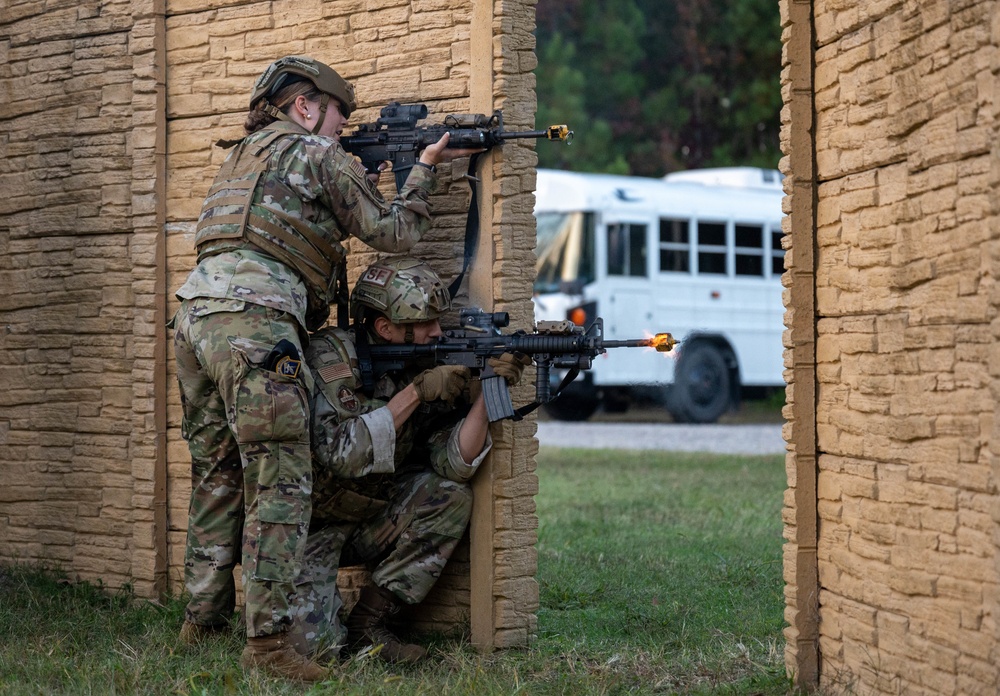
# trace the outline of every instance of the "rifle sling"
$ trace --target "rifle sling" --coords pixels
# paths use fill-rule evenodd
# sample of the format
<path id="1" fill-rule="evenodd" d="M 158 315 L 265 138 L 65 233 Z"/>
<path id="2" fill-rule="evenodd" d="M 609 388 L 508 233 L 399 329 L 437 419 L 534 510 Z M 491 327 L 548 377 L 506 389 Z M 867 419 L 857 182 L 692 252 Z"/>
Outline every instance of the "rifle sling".
<path id="1" fill-rule="evenodd" d="M 549 400 L 556 398 L 563 390 L 567 386 L 580 374 L 580 368 L 575 367 L 569 370 Z M 544 405 L 536 400 L 515 410 L 511 419 L 515 421 L 519 421 L 542 405 Z"/>
<path id="2" fill-rule="evenodd" d="M 480 230 L 479 217 L 478 189 L 477 184 L 478 180 L 475 176 L 479 158 L 482 153 L 477 153 L 470 157 L 469 166 L 466 177 L 469 182 L 471 193 L 469 208 L 466 221 L 463 264 L 462 270 L 449 286 L 448 291 L 450 296 L 453 300 L 458 292 L 475 253 Z"/>
<path id="3" fill-rule="evenodd" d="M 362 392 L 370 398 L 374 395 L 374 384 L 375 384 L 371 351 L 367 333 L 364 325 L 359 321 L 355 321 L 355 348 L 358 360 L 358 364 L 362 380 Z M 338 326 L 340 322 L 340 309 L 338 306 Z"/>
<path id="4" fill-rule="evenodd" d="M 339 261 L 334 295 L 337 302 L 337 322 L 338 328 L 347 331 L 350 325 L 349 306 L 349 289 L 347 271 L 346 257 L 342 257 Z M 367 349 L 367 342 L 365 342 L 369 370 L 369 376 L 371 365 L 370 353 Z"/>

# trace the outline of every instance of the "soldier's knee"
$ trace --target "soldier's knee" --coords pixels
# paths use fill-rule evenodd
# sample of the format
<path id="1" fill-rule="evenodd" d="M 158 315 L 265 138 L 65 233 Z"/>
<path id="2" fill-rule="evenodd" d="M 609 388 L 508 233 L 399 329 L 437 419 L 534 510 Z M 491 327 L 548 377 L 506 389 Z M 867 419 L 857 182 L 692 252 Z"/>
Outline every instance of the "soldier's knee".
<path id="1" fill-rule="evenodd" d="M 449 508 L 455 512 L 456 516 L 460 515 L 470 519 L 473 505 L 473 494 L 471 485 L 465 483 L 461 483 L 449 481 L 449 489 L 448 494 L 449 504 Z"/>

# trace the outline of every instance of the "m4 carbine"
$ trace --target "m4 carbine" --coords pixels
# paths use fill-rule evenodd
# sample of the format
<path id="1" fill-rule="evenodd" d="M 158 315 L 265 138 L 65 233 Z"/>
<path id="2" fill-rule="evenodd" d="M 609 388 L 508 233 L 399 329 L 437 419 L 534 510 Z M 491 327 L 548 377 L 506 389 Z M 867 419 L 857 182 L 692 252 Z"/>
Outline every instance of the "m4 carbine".
<path id="1" fill-rule="evenodd" d="M 544 130 L 505 132 L 502 111 L 496 110 L 491 117 L 483 114 L 454 114 L 446 116 L 443 123 L 418 127 L 416 122 L 427 117 L 428 111 L 426 104 L 403 104 L 391 102 L 380 110 L 380 118 L 373 123 L 360 124 L 353 134 L 340 137 L 340 144 L 346 151 L 359 157 L 368 172 L 377 174 L 379 164 L 386 161 L 391 162 L 397 190 L 401 189 L 409 173 L 424 148 L 437 142 L 446 132 L 450 134 L 448 148 L 460 149 L 493 148 L 510 139 L 541 138 L 571 142 L 573 134 L 565 125 L 554 125 Z"/>
<path id="2" fill-rule="evenodd" d="M 584 369 L 591 369 L 593 358 L 611 348 L 648 347 L 660 352 L 670 351 L 677 342 L 669 333 L 659 333 L 649 338 L 621 340 L 604 340 L 603 335 L 603 320 L 598 318 L 586 329 L 568 321 L 541 321 L 532 334 L 522 330 L 502 335 L 499 329 L 508 326 L 510 316 L 505 312 L 489 313 L 477 308 L 460 310 L 460 328 L 447 330 L 438 340 L 429 344 L 373 344 L 369 346 L 371 366 L 361 366 L 376 375 L 403 368 L 414 360 L 431 359 L 437 364 L 463 365 L 470 368 L 474 376 L 480 376 L 490 422 L 511 417 L 518 420 L 526 413 L 551 400 Z M 488 361 L 507 352 L 528 355 L 536 367 L 536 389 L 535 402 L 515 411 L 505 379 L 495 374 Z M 553 394 L 550 384 L 550 372 L 552 368 L 570 370 Z"/>

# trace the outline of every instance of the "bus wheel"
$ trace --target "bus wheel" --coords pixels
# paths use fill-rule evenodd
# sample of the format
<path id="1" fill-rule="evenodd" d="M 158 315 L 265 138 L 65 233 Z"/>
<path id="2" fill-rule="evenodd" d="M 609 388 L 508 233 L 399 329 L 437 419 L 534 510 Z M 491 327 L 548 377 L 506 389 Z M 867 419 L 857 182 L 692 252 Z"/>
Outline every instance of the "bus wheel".
<path id="1" fill-rule="evenodd" d="M 631 399 L 626 391 L 614 388 L 604 388 L 602 395 L 601 404 L 605 412 L 610 413 L 623 413 L 629 410 L 631 403 Z"/>
<path id="2" fill-rule="evenodd" d="M 702 341 L 685 347 L 675 369 L 674 382 L 668 389 L 665 406 L 676 422 L 713 423 L 730 407 L 731 373 L 720 350 L 710 343 Z"/>
<path id="3" fill-rule="evenodd" d="M 593 391 L 575 390 L 568 390 L 543 406 L 546 413 L 557 420 L 568 421 L 585 421 L 596 411 L 599 404 L 597 396 Z"/>

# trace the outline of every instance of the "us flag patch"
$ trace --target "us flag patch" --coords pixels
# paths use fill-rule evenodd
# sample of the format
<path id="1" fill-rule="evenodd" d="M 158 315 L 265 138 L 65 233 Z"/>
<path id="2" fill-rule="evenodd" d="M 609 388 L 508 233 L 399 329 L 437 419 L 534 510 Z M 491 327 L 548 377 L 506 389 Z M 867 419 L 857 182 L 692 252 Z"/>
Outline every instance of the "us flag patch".
<path id="1" fill-rule="evenodd" d="M 367 177 L 368 173 L 363 165 L 356 159 L 351 161 L 351 165 L 354 172 L 358 174 L 359 177 L 363 178 Z"/>
<path id="2" fill-rule="evenodd" d="M 352 371 L 350 367 L 347 363 L 338 363 L 319 368 L 318 373 L 325 383 L 329 383 L 339 379 L 343 379 L 352 376 Z"/>

